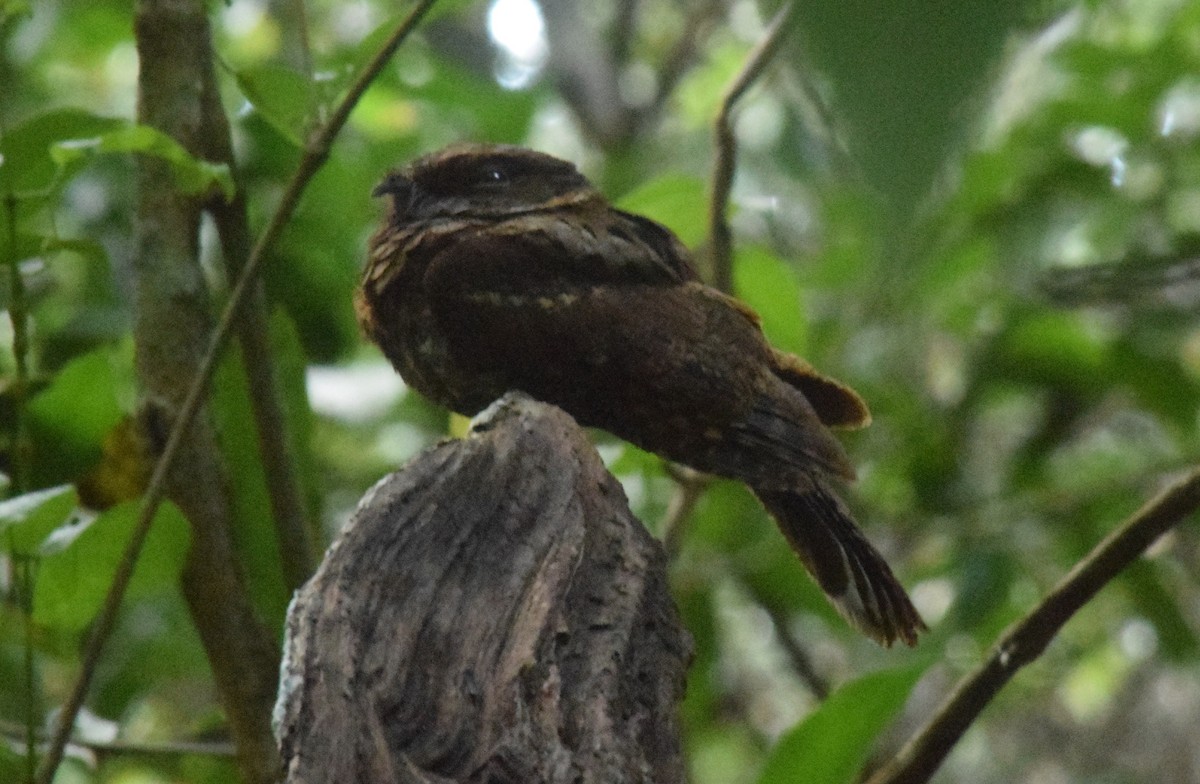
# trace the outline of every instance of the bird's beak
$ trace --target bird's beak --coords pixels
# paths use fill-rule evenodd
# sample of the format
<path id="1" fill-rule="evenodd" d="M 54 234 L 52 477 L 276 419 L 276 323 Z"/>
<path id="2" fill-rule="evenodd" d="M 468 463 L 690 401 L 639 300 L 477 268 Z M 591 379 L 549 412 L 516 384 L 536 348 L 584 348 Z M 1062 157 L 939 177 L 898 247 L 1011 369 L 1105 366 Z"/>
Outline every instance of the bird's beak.
<path id="1" fill-rule="evenodd" d="M 412 180 L 400 173 L 395 172 L 387 175 L 384 179 L 372 192 L 372 196 L 379 197 L 386 195 L 393 195 L 393 208 L 395 213 L 400 216 L 406 215 L 414 203 L 417 189 Z"/>

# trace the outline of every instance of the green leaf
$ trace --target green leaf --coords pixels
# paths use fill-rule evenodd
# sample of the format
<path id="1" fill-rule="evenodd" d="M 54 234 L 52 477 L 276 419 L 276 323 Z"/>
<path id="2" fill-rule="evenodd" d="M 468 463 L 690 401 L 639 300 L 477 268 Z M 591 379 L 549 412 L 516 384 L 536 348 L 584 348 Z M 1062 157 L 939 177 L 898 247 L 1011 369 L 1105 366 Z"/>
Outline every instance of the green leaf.
<path id="1" fill-rule="evenodd" d="M 747 548 L 737 554 L 733 562 L 738 578 L 747 588 L 757 602 L 766 606 L 805 613 L 822 619 L 828 627 L 847 640 L 858 634 L 846 624 L 823 591 L 810 576 L 796 555 L 779 533 L 776 526 L 770 524 L 764 514 L 760 531 L 764 532 L 761 544 L 755 548 Z"/>
<path id="2" fill-rule="evenodd" d="M 289 141 L 300 149 L 304 146 L 304 134 L 311 124 L 316 104 L 316 95 L 311 81 L 295 71 L 282 65 L 268 63 L 239 71 L 234 75 L 239 87 L 257 112 Z"/>
<path id="3" fill-rule="evenodd" d="M 985 366 L 985 371 L 1003 379 L 1017 379 L 1041 386 L 1055 385 L 1084 392 L 1102 389 L 1112 381 L 1105 367 L 1110 359 L 1109 332 L 1085 313 L 1042 312 L 1031 309 L 1028 313 L 1016 314 L 1008 334 L 1001 336 L 1002 342 L 997 357 Z"/>
<path id="4" fill-rule="evenodd" d="M 65 140 L 94 137 L 122 127 L 127 121 L 103 117 L 76 109 L 63 109 L 40 114 L 13 128 L 0 138 L 0 192 L 10 192 L 20 198 L 42 195 L 54 185 L 63 170 L 51 155 L 54 145 Z"/>
<path id="5" fill-rule="evenodd" d="M 445 114 L 444 120 L 454 127 L 456 136 L 468 135 L 495 142 L 520 143 L 526 139 L 534 111 L 539 105 L 537 90 L 508 90 L 498 85 L 494 79 L 480 75 L 464 67 L 456 60 L 431 55 L 431 78 L 426 82 L 408 87 L 404 92 L 405 97 L 428 102 Z"/>
<path id="6" fill-rule="evenodd" d="M 870 751 L 876 737 L 902 708 L 910 691 L 926 668 L 925 661 L 908 666 L 872 673 L 842 686 L 812 714 L 783 736 L 769 757 L 759 780 L 759 784 L 790 784 L 801 779 L 807 784 L 849 784 L 855 780 Z"/>
<path id="7" fill-rule="evenodd" d="M 71 632 L 81 631 L 93 618 L 101 607 L 136 523 L 141 501 L 135 500 L 115 506 L 92 520 L 69 523 L 54 531 L 43 548 L 44 556 L 38 571 L 34 600 L 34 618 L 39 623 Z M 165 501 L 157 512 L 135 568 L 127 596 L 137 598 L 175 589 L 190 543 L 189 527 L 183 516 L 173 504 Z"/>
<path id="8" fill-rule="evenodd" d="M 311 362 L 336 362 L 361 341 L 361 337 L 352 309 L 347 306 L 358 283 L 357 267 L 362 225 L 353 221 L 328 221 L 328 204 L 351 197 L 346 209 L 361 209 L 373 215 L 378 206 L 366 201 L 384 167 L 350 168 L 344 155 L 328 162 L 313 183 L 286 236 L 281 239 L 278 254 L 290 261 L 284 265 L 268 265 L 264 273 L 264 282 L 272 299 L 284 305 L 302 342 L 298 350 L 306 351 Z M 358 194 L 363 201 L 354 200 L 349 194 Z"/>
<path id="9" fill-rule="evenodd" d="M 40 255 L 48 257 L 60 253 L 74 254 L 90 264 L 98 268 L 104 268 L 108 262 L 108 256 L 103 244 L 91 239 L 60 239 L 51 237 L 44 239 L 39 251 Z"/>
<path id="10" fill-rule="evenodd" d="M 31 400 L 27 410 L 31 434 L 34 441 L 34 478 L 44 482 L 56 482 L 75 478 L 99 461 L 104 437 L 126 413 L 120 401 L 132 397 L 131 356 L 108 349 L 100 349 L 75 358 L 58 373 L 49 387 Z"/>
<path id="11" fill-rule="evenodd" d="M 231 200 L 236 192 L 233 178 L 226 164 L 209 162 L 193 157 L 177 140 L 152 127 L 135 124 L 126 124 L 119 128 L 94 136 L 61 140 L 50 146 L 50 158 L 63 170 L 79 165 L 97 155 L 116 153 L 138 153 L 160 158 L 169 164 L 176 184 L 182 192 L 189 194 L 202 194 L 217 187 L 227 200 Z"/>
<path id="12" fill-rule="evenodd" d="M 1123 381 L 1134 393 L 1145 408 L 1154 412 L 1166 422 L 1171 422 L 1185 432 L 1194 427 L 1197 405 L 1200 401 L 1200 391 L 1194 374 L 1180 364 L 1170 350 L 1156 345 L 1142 346 L 1135 341 L 1123 339 L 1113 347 L 1112 358 L 1113 378 Z"/>
<path id="13" fill-rule="evenodd" d="M 707 232 L 707 206 L 704 196 L 707 187 L 701 179 L 685 175 L 671 174 L 649 181 L 627 194 L 617 202 L 621 209 L 648 217 L 668 227 L 689 247 L 695 247 L 703 241 Z"/>
<path id="14" fill-rule="evenodd" d="M 978 639 L 987 639 L 997 630 L 993 627 L 998 624 L 1002 626 L 1010 622 L 1010 598 L 1005 587 L 1014 581 L 1014 563 L 1009 553 L 1000 551 L 979 543 L 975 544 L 958 556 L 959 572 L 959 582 L 956 599 L 953 606 L 953 615 L 957 628 L 973 631 Z"/>
<path id="15" fill-rule="evenodd" d="M 31 15 L 32 11 L 32 4 L 31 0 L 4 0 L 4 2 L 0 2 L 0 24 L 5 24 L 11 19 L 18 17 Z"/>
<path id="16" fill-rule="evenodd" d="M 964 101 L 984 85 L 1004 47 L 1007 35 L 1021 22 L 1027 2 L 994 2 L 988 0 L 930 3 L 813 0 L 795 5 L 793 38 L 805 44 L 790 49 L 792 69 L 810 79 L 814 65 L 831 90 L 831 108 L 853 156 L 872 183 L 887 196 L 898 215 L 906 215 L 918 202 L 949 155 L 961 144 L 971 114 L 963 111 Z"/>
<path id="17" fill-rule="evenodd" d="M 749 48 L 746 42 L 730 38 L 710 47 L 705 57 L 688 70 L 675 93 L 680 119 L 693 128 L 703 128 L 707 130 L 719 109 L 722 98 L 728 86 L 745 64 Z"/>
<path id="18" fill-rule="evenodd" d="M 47 536 L 70 517 L 78 502 L 76 490 L 70 484 L 29 492 L 0 502 L 0 551 L 29 556 L 37 554 Z"/>
<path id="19" fill-rule="evenodd" d="M 1181 607 L 1181 598 L 1166 587 L 1170 582 L 1164 579 L 1159 566 L 1153 561 L 1142 558 L 1129 565 L 1121 575 L 1121 581 L 1137 611 L 1152 623 L 1157 633 L 1158 642 L 1166 659 L 1181 662 L 1194 659 L 1200 646 L 1189 620 L 1187 604 Z"/>
<path id="20" fill-rule="evenodd" d="M 801 292 L 798 280 L 792 268 L 772 253 L 758 247 L 747 247 L 736 252 L 733 274 L 736 294 L 760 314 L 764 332 L 771 342 L 780 349 L 798 354 L 804 354 L 806 339 L 806 325 L 801 315 Z"/>
<path id="21" fill-rule="evenodd" d="M 696 504 L 688 531 L 687 545 L 706 547 L 718 552 L 733 553 L 761 542 L 764 532 L 769 530 L 765 522 L 765 514 L 760 504 L 743 483 L 730 481 L 716 481 L 707 489 Z M 777 544 L 786 550 L 781 539 Z"/>
<path id="22" fill-rule="evenodd" d="M 713 581 L 705 574 L 706 580 L 687 581 L 677 580 L 672 591 L 685 627 L 692 636 L 695 646 L 694 658 L 690 664 L 686 691 L 680 712 L 689 730 L 705 726 L 710 717 L 719 715 L 723 692 L 719 651 L 719 630 L 713 598 Z"/>

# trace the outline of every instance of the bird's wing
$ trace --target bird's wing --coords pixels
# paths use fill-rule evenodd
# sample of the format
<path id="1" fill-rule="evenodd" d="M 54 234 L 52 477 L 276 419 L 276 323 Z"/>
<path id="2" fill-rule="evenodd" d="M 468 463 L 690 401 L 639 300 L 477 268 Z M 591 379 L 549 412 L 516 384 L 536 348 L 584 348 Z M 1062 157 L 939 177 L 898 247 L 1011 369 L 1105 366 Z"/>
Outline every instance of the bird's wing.
<path id="1" fill-rule="evenodd" d="M 660 224 L 646 217 L 618 210 L 612 210 L 610 230 L 625 235 L 634 234 L 641 243 L 653 251 L 658 264 L 667 268 L 672 276 L 680 282 L 699 280 L 698 276 L 690 261 L 690 255 L 686 248 L 672 232 Z"/>
<path id="2" fill-rule="evenodd" d="M 649 220 L 610 210 L 589 214 L 570 212 L 523 215 L 506 222 L 483 227 L 453 243 L 431 264 L 426 283 L 430 293 L 436 295 L 444 284 L 460 292 L 492 292 L 510 295 L 558 295 L 565 290 L 584 289 L 599 285 L 677 285 L 696 278 L 685 248 L 668 230 Z"/>
<path id="3" fill-rule="evenodd" d="M 870 425 L 871 414 L 865 401 L 852 388 L 818 371 L 802 358 L 770 347 L 770 362 L 773 373 L 788 385 L 800 391 L 811 405 L 821 423 L 826 426 L 855 429 Z M 757 313 L 741 301 L 708 287 L 697 287 L 702 289 L 702 295 L 732 312 L 736 312 L 753 325 L 755 331 L 761 333 L 761 320 Z"/>
<path id="4" fill-rule="evenodd" d="M 799 357 L 773 349 L 773 369 L 776 375 L 790 385 L 801 391 L 808 400 L 825 426 L 856 429 L 870 425 L 871 415 L 866 403 L 852 388 L 819 372 L 807 362 Z"/>
<path id="5" fill-rule="evenodd" d="M 449 244 L 430 265 L 425 284 L 433 312 L 456 360 L 475 373 L 486 374 L 504 389 L 516 388 L 564 408 L 582 422 L 605 429 L 653 451 L 704 470 L 761 484 L 789 486 L 813 469 L 848 478 L 854 473 L 843 449 L 821 423 L 821 417 L 805 395 L 777 372 L 775 354 L 763 337 L 754 313 L 737 301 L 690 279 L 681 283 L 675 267 L 640 257 L 645 247 L 627 248 L 633 242 L 619 235 L 558 236 L 553 228 L 502 235 L 493 230 Z M 586 257 L 604 251 L 604 258 Z"/>
<path id="6" fill-rule="evenodd" d="M 441 248 L 429 264 L 422 281 L 433 314 L 461 354 L 492 365 L 532 365 L 534 358 L 557 362 L 607 364 L 604 354 L 631 346 L 637 354 L 637 342 L 657 334 L 693 339 L 703 337 L 703 312 L 674 302 L 695 278 L 684 247 L 667 230 L 647 220 L 607 210 L 590 214 L 529 214 L 460 234 Z"/>

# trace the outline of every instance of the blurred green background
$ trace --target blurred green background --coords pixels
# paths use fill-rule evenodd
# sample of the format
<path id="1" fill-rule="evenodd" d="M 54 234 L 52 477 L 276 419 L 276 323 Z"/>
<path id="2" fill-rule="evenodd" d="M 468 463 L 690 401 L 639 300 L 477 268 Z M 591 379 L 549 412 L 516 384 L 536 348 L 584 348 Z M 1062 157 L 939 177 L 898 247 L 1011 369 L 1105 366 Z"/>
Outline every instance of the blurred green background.
<path id="1" fill-rule="evenodd" d="M 696 501 L 672 567 L 675 592 L 697 648 L 683 711 L 691 776 L 697 784 L 850 780 L 862 759 L 885 759 L 988 647 L 1110 529 L 1197 458 L 1200 383 L 1200 4 L 1178 0 L 1042 2 L 816 0 L 798 6 L 782 49 L 735 113 L 739 158 L 733 194 L 737 294 L 761 312 L 770 338 L 858 389 L 873 407 L 874 425 L 844 437 L 861 477 L 845 494 L 868 534 L 889 557 L 932 629 L 915 651 L 880 650 L 837 619 L 746 489 L 716 482 Z M 266 272 L 274 342 L 306 500 L 329 542 L 366 488 L 447 431 L 447 415 L 408 391 L 356 329 L 350 298 L 381 208 L 369 194 L 386 169 L 460 138 L 524 144 L 574 160 L 616 203 L 660 220 L 701 250 L 718 102 L 777 9 L 745 0 L 500 0 L 441 3 L 366 94 L 285 231 Z M 0 305 L 0 458 L 10 499 L 0 510 L 0 781 L 20 780 L 26 718 L 41 727 L 78 670 L 78 651 L 132 519 L 129 501 L 94 516 L 80 511 L 99 469 L 122 456 L 121 423 L 134 409 L 131 273 L 135 181 L 137 57 L 129 2 L 0 1 Z M 1200 539 L 1194 522 L 1178 528 L 1088 605 L 1035 665 L 1020 674 L 965 737 L 935 781 L 1056 783 L 1200 782 Z M 406 7 L 376 0 L 234 0 L 209 4 L 223 98 L 255 227 L 262 227 L 300 156 L 305 131 L 323 116 Z M 88 737 L 152 743 L 224 737 L 210 673 L 176 586 L 187 526 L 169 506 L 158 523 L 87 706 Z M 281 636 L 287 598 L 265 516 L 262 475 L 235 350 L 215 381 L 212 409 L 234 481 L 242 561 L 262 619 Z M 222 756 L 97 753 L 71 756 L 61 782 L 227 782 L 232 765 Z M 639 516 L 657 534 L 678 487 L 660 461 L 598 432 L 595 439 Z M 211 226 L 204 226 L 200 243 L 216 310 L 229 289 Z M 179 180 L 228 176 L 180 156 Z M 14 345 L 13 312 L 26 314 L 28 346 Z"/>

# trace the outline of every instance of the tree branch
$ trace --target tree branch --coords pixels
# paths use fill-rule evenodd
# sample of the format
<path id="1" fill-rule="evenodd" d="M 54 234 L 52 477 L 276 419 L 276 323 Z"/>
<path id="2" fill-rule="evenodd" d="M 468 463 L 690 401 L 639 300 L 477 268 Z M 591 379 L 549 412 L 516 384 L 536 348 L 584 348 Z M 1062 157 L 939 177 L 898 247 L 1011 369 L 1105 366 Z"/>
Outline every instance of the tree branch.
<path id="1" fill-rule="evenodd" d="M 747 90 L 761 75 L 777 51 L 781 43 L 794 7 L 793 1 L 789 0 L 776 14 L 762 38 L 750 53 L 742 69 L 725 91 L 714 125 L 716 152 L 709 212 L 709 252 L 711 276 L 714 287 L 727 293 L 732 291 L 732 238 L 727 218 L 728 206 L 736 165 L 736 141 L 731 119 L 734 107 Z"/>
<path id="2" fill-rule="evenodd" d="M 868 784 L 917 784 L 928 781 L 955 744 L 994 696 L 1021 668 L 1038 658 L 1065 623 L 1123 569 L 1138 558 L 1156 539 L 1200 508 L 1200 467 L 1158 495 L 1107 537 L 1073 568 L 1040 604 L 1003 634 L 987 659 L 963 679 L 934 716 L 905 746 L 898 755 L 869 779 Z"/>
<path id="3" fill-rule="evenodd" d="M 1200 300 L 1200 249 L 1193 245 L 1182 250 L 1179 254 L 1165 257 L 1136 254 L 1116 262 L 1092 264 L 1077 268 L 1053 268 L 1039 275 L 1038 285 L 1049 299 L 1059 307 L 1110 306 L 1126 306 L 1192 312 Z"/>
<path id="4" fill-rule="evenodd" d="M 176 416 L 144 495 L 135 526 L 82 654 L 81 672 L 59 714 L 51 743 L 38 769 L 38 784 L 50 784 L 98 663 L 103 646 L 111 632 L 123 597 L 155 514 L 166 493 L 168 474 L 183 448 L 187 431 L 199 411 L 220 355 L 271 248 L 293 213 L 308 183 L 324 161 L 333 142 L 364 92 L 383 67 L 436 1 L 421 0 L 388 38 L 349 89 L 330 118 L 313 137 L 270 222 L 253 247 L 242 274 L 231 290 L 230 297 Z"/>

